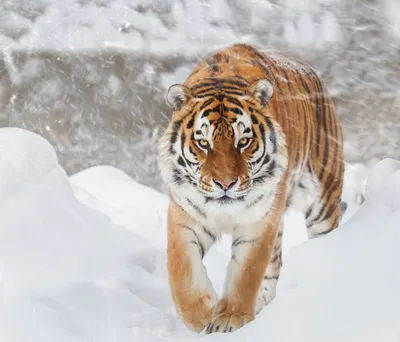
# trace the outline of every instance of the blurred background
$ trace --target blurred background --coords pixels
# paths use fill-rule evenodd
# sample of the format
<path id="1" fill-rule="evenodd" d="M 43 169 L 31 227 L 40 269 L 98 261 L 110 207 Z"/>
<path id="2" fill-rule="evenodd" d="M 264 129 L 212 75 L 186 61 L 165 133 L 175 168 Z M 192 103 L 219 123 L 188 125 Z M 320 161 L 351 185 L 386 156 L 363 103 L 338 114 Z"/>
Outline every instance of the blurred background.
<path id="1" fill-rule="evenodd" d="M 313 66 L 326 82 L 335 102 L 344 129 L 346 162 L 370 166 L 383 157 L 400 158 L 400 1 L 394 0 L 96 0 L 0 0 L 0 127 L 15 126 L 39 133 L 51 142 L 56 149 L 60 163 L 70 175 L 93 165 L 110 164 L 123 170 L 140 182 L 161 189 L 157 166 L 157 140 L 168 121 L 171 112 L 164 102 L 165 91 L 172 83 L 183 82 L 195 64 L 212 51 L 239 42 L 252 43 L 263 49 L 302 59 Z"/>

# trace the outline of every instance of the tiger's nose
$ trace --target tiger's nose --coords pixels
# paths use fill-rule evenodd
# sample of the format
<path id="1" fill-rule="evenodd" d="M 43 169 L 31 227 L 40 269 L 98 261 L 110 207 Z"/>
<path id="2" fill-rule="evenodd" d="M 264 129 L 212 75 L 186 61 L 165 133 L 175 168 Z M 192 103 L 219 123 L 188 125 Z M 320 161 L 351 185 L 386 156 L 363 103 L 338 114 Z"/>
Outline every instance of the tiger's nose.
<path id="1" fill-rule="evenodd" d="M 233 186 L 237 181 L 237 179 L 225 180 L 214 179 L 214 182 L 220 186 L 223 190 L 227 190 Z"/>

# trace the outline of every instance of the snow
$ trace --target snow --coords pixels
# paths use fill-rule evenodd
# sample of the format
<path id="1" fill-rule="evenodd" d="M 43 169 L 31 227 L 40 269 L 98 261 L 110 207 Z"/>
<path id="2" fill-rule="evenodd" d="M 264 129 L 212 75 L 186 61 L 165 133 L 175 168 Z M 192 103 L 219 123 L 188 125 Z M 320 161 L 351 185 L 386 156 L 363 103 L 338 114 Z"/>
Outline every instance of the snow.
<path id="1" fill-rule="evenodd" d="M 400 23 L 399 18 L 400 8 L 400 4 L 398 1 L 388 0 L 382 0 L 383 10 L 383 11 L 389 21 L 389 25 L 386 26 L 389 33 L 393 35 L 397 40 L 400 36 Z"/>
<path id="2" fill-rule="evenodd" d="M 54 149 L 45 139 L 31 132 L 15 128 L 0 128 L 0 288 L 0 341 L 14 342 L 25 341 L 190 341 L 290 341 L 371 341 L 396 342 L 400 335 L 400 273 L 398 244 L 400 240 L 400 161 L 384 159 L 371 170 L 356 166 L 346 166 L 346 201 L 358 208 L 360 192 L 365 194 L 365 201 L 341 227 L 327 236 L 308 241 L 299 215 L 291 211 L 285 219 L 284 264 L 275 300 L 262 311 L 255 321 L 232 334 L 198 335 L 187 330 L 177 317 L 170 297 L 166 271 L 166 210 L 169 202 L 166 196 L 135 181 L 122 171 L 107 165 L 90 168 L 68 178 L 64 170 L 59 166 Z M 220 293 L 229 256 L 229 239 L 225 239 L 207 255 L 205 262 L 210 277 L 216 289 Z"/>
<path id="3" fill-rule="evenodd" d="M 181 51 L 185 47 L 184 55 L 193 56 L 203 51 L 205 45 L 214 48 L 233 43 L 238 40 L 258 40 L 257 35 L 265 32 L 265 23 L 280 10 L 278 6 L 269 1 L 251 1 L 250 5 L 244 6 L 238 2 L 233 3 L 225 0 L 191 1 L 103 0 L 99 1 L 79 0 L 70 1 L 38 0 L 35 5 L 24 0 L 7 1 L 0 6 L 4 13 L 0 26 L 0 44 L 16 50 L 21 49 L 70 51 L 95 49 L 102 47 L 128 49 L 135 52 L 144 52 L 167 55 Z M 296 40 L 285 35 L 288 43 L 295 47 L 299 45 L 305 47 L 336 43 L 340 37 L 340 28 L 332 11 L 327 11 L 321 19 L 311 17 L 319 14 L 323 8 L 335 5 L 336 1 L 310 2 L 287 0 L 282 5 L 289 10 L 283 16 L 286 27 L 295 27 Z M 242 32 L 244 24 L 252 33 Z"/>
<path id="4" fill-rule="evenodd" d="M 169 314 L 171 303 L 165 277 L 165 257 L 162 252 L 155 249 L 144 239 L 127 228 L 115 224 L 104 214 L 80 203 L 75 197 L 66 173 L 58 164 L 54 149 L 47 141 L 33 133 L 13 128 L 1 128 L 0 133 L 1 150 L 0 159 L 0 218 L 0 275 L 0 287 L 2 302 L 0 306 L 0 341 L 128 341 L 132 336 L 132 330 L 140 319 L 133 316 L 138 312 L 146 315 L 158 308 L 167 320 L 170 315 L 172 323 L 176 318 Z M 157 196 L 150 191 L 142 194 L 153 195 L 152 207 L 157 207 Z M 156 281 L 160 276 L 165 281 Z M 139 187 L 136 194 L 144 190 Z M 151 215 L 151 209 L 146 212 Z"/>

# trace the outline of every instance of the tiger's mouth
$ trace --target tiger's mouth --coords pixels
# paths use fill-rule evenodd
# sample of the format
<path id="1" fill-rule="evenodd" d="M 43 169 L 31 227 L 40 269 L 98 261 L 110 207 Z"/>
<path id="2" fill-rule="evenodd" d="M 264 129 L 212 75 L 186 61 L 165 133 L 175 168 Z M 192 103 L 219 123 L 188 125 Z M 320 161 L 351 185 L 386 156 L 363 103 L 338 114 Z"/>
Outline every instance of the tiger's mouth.
<path id="1" fill-rule="evenodd" d="M 221 196 L 213 197 L 209 196 L 205 196 L 206 200 L 206 203 L 210 202 L 217 203 L 225 205 L 233 203 L 242 202 L 244 201 L 245 197 L 245 195 L 235 196 L 231 196 L 227 193 L 225 193 Z"/>
<path id="2" fill-rule="evenodd" d="M 244 196 L 239 197 L 235 197 L 235 198 L 227 196 L 228 195 L 223 195 L 223 196 L 216 199 L 214 200 L 217 202 L 221 204 L 228 204 L 239 201 L 244 201 Z"/>
<path id="3" fill-rule="evenodd" d="M 233 198 L 225 195 L 223 196 L 218 198 L 214 198 L 206 197 L 206 203 L 211 203 L 209 202 L 216 203 L 223 205 L 228 205 L 233 203 L 242 202 L 244 201 L 244 196 L 242 197 Z"/>

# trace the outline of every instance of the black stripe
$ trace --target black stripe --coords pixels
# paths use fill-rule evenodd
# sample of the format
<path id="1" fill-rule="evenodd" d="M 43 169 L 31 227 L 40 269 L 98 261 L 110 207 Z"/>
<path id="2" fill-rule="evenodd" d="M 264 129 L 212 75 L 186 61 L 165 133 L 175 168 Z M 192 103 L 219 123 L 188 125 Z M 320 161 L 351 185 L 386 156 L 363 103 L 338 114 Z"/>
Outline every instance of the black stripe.
<path id="1" fill-rule="evenodd" d="M 200 95 L 206 92 L 211 91 L 218 91 L 218 89 L 216 89 L 216 85 L 215 84 L 209 85 L 211 84 L 204 84 L 203 86 L 198 88 L 196 92 L 195 90 L 192 91 L 195 91 L 195 96 Z"/>
<path id="2" fill-rule="evenodd" d="M 184 175 L 186 176 L 184 177 L 189 183 L 193 185 L 197 185 L 195 181 L 188 175 Z"/>
<path id="3" fill-rule="evenodd" d="M 188 128 L 186 129 L 191 129 L 193 127 L 194 123 L 194 117 L 192 117 L 189 121 L 186 127 Z"/>
<path id="4" fill-rule="evenodd" d="M 267 169 L 267 174 L 271 177 L 273 177 L 276 169 L 276 163 L 274 159 L 270 164 Z"/>
<path id="5" fill-rule="evenodd" d="M 206 218 L 206 213 L 203 211 L 194 203 L 188 198 L 186 198 L 187 203 L 199 213 L 202 217 Z"/>
<path id="6" fill-rule="evenodd" d="M 200 95 L 196 95 L 196 98 L 200 99 L 205 98 L 211 97 L 214 101 L 216 99 L 214 98 L 216 93 L 214 92 L 210 92 L 212 93 L 208 93 Z"/>
<path id="7" fill-rule="evenodd" d="M 258 121 L 257 117 L 253 114 L 251 114 L 251 120 L 253 124 L 258 124 L 259 121 Z"/>
<path id="8" fill-rule="evenodd" d="M 312 80 L 313 85 L 317 87 L 317 91 L 314 90 L 315 95 L 316 109 L 315 116 L 316 114 L 317 128 L 317 139 L 314 145 L 316 145 L 316 156 L 319 157 L 320 145 L 321 122 L 321 107 L 319 93 L 318 85 L 316 84 L 315 80 L 310 78 L 311 82 Z"/>
<path id="9" fill-rule="evenodd" d="M 203 258 L 205 253 L 204 248 L 204 246 L 200 243 L 196 241 L 192 240 L 192 241 L 189 242 L 196 245 L 197 245 L 199 249 L 201 256 L 202 260 Z"/>
<path id="10" fill-rule="evenodd" d="M 257 160 L 253 162 L 253 163 L 256 167 L 258 163 L 259 164 L 263 158 L 265 158 L 266 149 L 266 145 L 267 144 L 263 143 L 263 150 L 262 154 Z"/>
<path id="11" fill-rule="evenodd" d="M 173 132 L 171 135 L 170 140 L 170 144 L 175 144 L 177 140 L 178 134 L 177 132 Z"/>
<path id="12" fill-rule="evenodd" d="M 238 260 L 236 258 L 234 254 L 233 256 L 232 254 L 231 259 L 237 263 L 238 264 L 239 264 Z"/>
<path id="13" fill-rule="evenodd" d="M 335 227 L 330 227 L 328 230 L 318 233 L 313 234 L 314 239 L 315 237 L 319 237 L 327 234 L 331 232 L 334 228 Z"/>
<path id="14" fill-rule="evenodd" d="M 331 142 L 331 146 L 334 150 L 332 160 L 330 173 L 336 176 L 338 174 L 338 170 L 340 170 L 340 168 L 337 162 L 339 149 L 341 144 L 337 141 L 339 140 L 338 128 L 336 124 L 337 122 L 335 116 L 336 114 L 332 106 L 328 112 L 330 119 L 330 123 L 334 140 Z"/>
<path id="15" fill-rule="evenodd" d="M 201 106 L 199 110 L 200 111 L 202 110 L 213 102 L 215 100 L 212 98 L 207 100 L 201 105 Z"/>
<path id="16" fill-rule="evenodd" d="M 213 241 L 214 243 L 216 240 L 216 238 L 214 234 L 212 234 L 212 232 L 205 227 L 203 225 L 203 229 L 204 231 Z"/>
<path id="17" fill-rule="evenodd" d="M 177 169 L 173 169 L 172 172 L 174 184 L 175 182 L 177 185 L 181 185 L 185 182 L 184 181 L 182 177 L 182 173 Z"/>
<path id="18" fill-rule="evenodd" d="M 270 155 L 268 154 L 266 154 L 263 161 L 262 161 L 260 169 L 265 165 L 269 163 L 271 159 Z"/>
<path id="19" fill-rule="evenodd" d="M 330 189 L 334 183 L 336 176 L 334 174 L 330 173 L 327 178 L 323 185 L 323 190 L 321 195 L 320 198 L 323 199 L 325 198 L 325 196 Z"/>
<path id="20" fill-rule="evenodd" d="M 228 107 L 224 105 L 223 107 L 224 111 L 230 111 L 238 115 L 242 116 L 243 114 L 243 113 L 240 108 L 238 108 Z"/>
<path id="21" fill-rule="evenodd" d="M 277 254 L 270 260 L 270 263 L 275 263 L 278 259 L 280 256 L 281 255 Z"/>
<path id="22" fill-rule="evenodd" d="M 219 78 L 221 77 L 215 78 L 204 78 L 204 80 L 209 81 L 211 80 L 217 84 L 225 83 L 232 84 L 239 87 L 245 87 L 249 85 L 247 81 L 243 77 L 239 76 L 234 76 L 236 77 L 228 78 Z"/>
<path id="23" fill-rule="evenodd" d="M 198 246 L 202 259 L 204 257 L 205 251 L 204 247 L 201 243 L 199 237 L 195 231 L 190 227 L 186 225 L 180 225 L 181 227 L 186 229 L 192 232 L 195 237 L 197 241 L 190 241 L 190 243 L 192 243 Z"/>
<path id="24" fill-rule="evenodd" d="M 245 240 L 247 239 L 240 238 L 236 238 L 232 243 L 232 247 L 235 247 L 242 244 L 251 243 L 257 242 L 259 239 L 260 238 Z"/>
<path id="25" fill-rule="evenodd" d="M 201 116 L 202 118 L 206 118 L 208 116 L 213 112 L 219 112 L 220 106 L 220 104 L 217 105 L 212 108 L 208 109 L 203 112 Z"/>
<path id="26" fill-rule="evenodd" d="M 211 83 L 203 82 L 205 83 L 200 83 L 196 85 L 192 86 L 190 90 L 195 91 L 202 88 L 209 87 L 215 87 L 218 85 L 214 82 L 209 82 Z"/>
<path id="27" fill-rule="evenodd" d="M 225 99 L 229 102 L 238 106 L 242 107 L 242 106 L 241 102 L 233 97 L 229 96 L 225 96 Z"/>
<path id="28" fill-rule="evenodd" d="M 238 87 L 225 84 L 224 84 L 222 85 L 221 86 L 221 90 L 226 91 L 240 92 L 244 89 L 242 87 Z M 242 94 L 243 96 L 243 91 Z"/>
<path id="29" fill-rule="evenodd" d="M 276 133 L 271 120 L 269 118 L 265 118 L 267 124 L 270 131 L 270 140 L 273 146 L 273 153 L 276 153 L 277 151 L 277 142 Z"/>
<path id="30" fill-rule="evenodd" d="M 321 222 L 326 220 L 331 217 L 335 210 L 337 210 L 340 205 L 341 204 L 337 203 L 341 201 L 335 200 L 329 207 L 323 216 L 321 220 Z M 340 214 L 340 211 L 339 212 Z"/>
<path id="31" fill-rule="evenodd" d="M 172 124 L 172 132 L 170 138 L 170 146 L 169 150 L 171 154 L 174 154 L 175 152 L 173 149 L 173 144 L 175 144 L 177 140 L 179 131 L 183 122 L 183 120 L 178 120 Z"/>
<path id="32" fill-rule="evenodd" d="M 251 158 L 253 158 L 253 157 L 258 150 L 259 150 L 260 146 L 256 140 L 256 142 L 257 144 L 253 151 L 251 153 Z M 257 164 L 254 162 L 249 163 L 254 166 Z M 253 138 L 256 138 L 256 136 L 253 130 Z"/>
<path id="33" fill-rule="evenodd" d="M 297 74 L 302 84 L 304 89 L 305 89 L 308 96 L 307 97 L 307 98 L 310 102 L 311 96 L 311 92 L 309 87 L 306 81 L 303 77 L 303 74 L 298 71 L 297 70 Z"/>
<path id="34" fill-rule="evenodd" d="M 260 184 L 264 184 L 267 177 L 264 175 L 260 177 L 258 177 L 253 179 L 253 184 L 255 185 Z"/>
<path id="35" fill-rule="evenodd" d="M 306 212 L 305 215 L 305 217 L 307 220 L 310 215 L 311 215 L 313 207 L 311 206 Z"/>
<path id="36" fill-rule="evenodd" d="M 261 135 L 261 141 L 262 139 L 264 146 L 266 142 L 265 129 L 264 125 L 261 123 L 260 122 L 259 128 Z M 265 154 L 265 151 L 264 152 Z"/>
<path id="37" fill-rule="evenodd" d="M 186 167 L 186 163 L 182 156 L 179 156 L 177 161 L 180 166 L 185 167 Z"/>
<path id="38" fill-rule="evenodd" d="M 225 88 L 222 88 L 223 93 L 222 94 L 224 98 L 225 98 L 230 95 L 244 96 L 243 92 L 236 91 L 235 93 L 235 91 L 225 90 Z"/>
<path id="39" fill-rule="evenodd" d="M 184 156 L 182 157 L 186 159 L 185 156 L 184 150 L 184 146 L 186 138 L 186 136 L 185 132 L 182 132 L 181 139 L 181 155 Z"/>
<path id="40" fill-rule="evenodd" d="M 332 203 L 328 209 L 327 210 L 327 205 L 330 201 L 331 198 L 335 191 L 338 187 L 339 182 L 335 182 L 335 190 L 330 191 L 328 197 L 324 202 L 324 204 L 321 208 L 316 217 L 311 220 L 308 224 L 308 228 L 316 224 L 321 222 L 327 218 L 327 214 L 331 209 L 331 208 L 339 205 L 338 201 L 336 200 Z"/>
<path id="41" fill-rule="evenodd" d="M 299 188 L 303 189 L 307 189 L 301 182 L 298 184 Z"/>
<path id="42" fill-rule="evenodd" d="M 315 74 L 315 81 L 317 85 L 321 98 L 322 114 L 322 122 L 323 132 L 325 136 L 325 143 L 322 163 L 319 175 L 318 176 L 318 177 L 321 182 L 324 172 L 326 171 L 325 168 L 327 164 L 329 151 L 329 134 L 326 119 L 326 111 L 325 94 L 323 91 L 322 85 L 319 78 Z"/>
<path id="43" fill-rule="evenodd" d="M 309 87 L 306 81 L 303 77 L 303 74 L 297 71 L 296 72 L 298 77 L 307 95 L 307 101 L 302 100 L 304 101 L 301 102 L 303 109 L 305 118 L 304 119 L 304 143 L 304 147 L 305 151 L 308 151 L 308 146 L 307 142 L 308 138 L 308 121 L 306 115 L 307 110 L 309 109 L 305 107 L 311 106 L 310 99 L 311 99 L 311 95 Z"/>
<path id="44" fill-rule="evenodd" d="M 247 205 L 246 204 L 246 208 L 250 208 L 255 205 L 261 201 L 262 201 L 265 196 L 266 195 L 262 194 L 259 196 L 254 200 Z"/>

